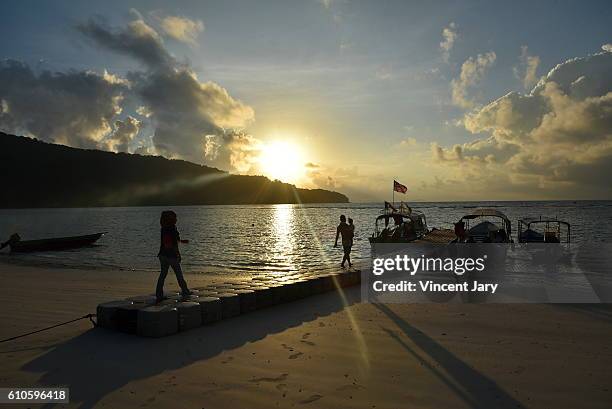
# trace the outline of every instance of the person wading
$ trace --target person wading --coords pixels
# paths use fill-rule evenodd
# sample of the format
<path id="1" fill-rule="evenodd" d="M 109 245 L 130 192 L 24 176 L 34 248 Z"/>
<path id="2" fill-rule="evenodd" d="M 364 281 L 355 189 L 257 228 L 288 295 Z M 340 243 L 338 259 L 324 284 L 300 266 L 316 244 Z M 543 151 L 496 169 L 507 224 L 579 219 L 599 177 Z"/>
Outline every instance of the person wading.
<path id="1" fill-rule="evenodd" d="M 344 254 L 341 265 L 343 269 L 345 266 L 345 262 L 348 262 L 349 269 L 352 265 L 350 259 L 350 255 L 354 233 L 353 228 L 346 223 L 346 219 L 345 215 L 340 215 L 340 223 L 337 228 L 337 232 L 335 240 L 334 247 L 337 247 L 339 237 L 342 236 L 342 243 Z"/>

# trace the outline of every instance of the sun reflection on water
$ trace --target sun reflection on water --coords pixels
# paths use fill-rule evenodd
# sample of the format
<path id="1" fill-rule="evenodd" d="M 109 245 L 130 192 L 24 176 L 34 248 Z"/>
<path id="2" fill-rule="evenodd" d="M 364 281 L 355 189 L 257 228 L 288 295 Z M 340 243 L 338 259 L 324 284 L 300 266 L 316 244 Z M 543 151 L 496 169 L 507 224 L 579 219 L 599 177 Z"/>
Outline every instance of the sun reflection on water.
<path id="1" fill-rule="evenodd" d="M 272 218 L 272 230 L 274 237 L 274 257 L 276 261 L 293 269 L 296 262 L 296 242 L 297 238 L 295 232 L 295 210 L 291 204 L 280 204 L 274 206 Z"/>

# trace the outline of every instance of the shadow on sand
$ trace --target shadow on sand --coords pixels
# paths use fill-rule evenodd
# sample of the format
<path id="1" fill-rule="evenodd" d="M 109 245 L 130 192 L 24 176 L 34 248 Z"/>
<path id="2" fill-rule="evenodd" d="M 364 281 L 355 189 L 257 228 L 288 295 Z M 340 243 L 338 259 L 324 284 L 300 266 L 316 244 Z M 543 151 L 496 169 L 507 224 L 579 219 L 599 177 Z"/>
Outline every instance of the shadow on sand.
<path id="1" fill-rule="evenodd" d="M 428 369 L 473 409 L 507 408 L 525 409 L 524 405 L 512 397 L 493 381 L 464 362 L 433 339 L 404 320 L 385 304 L 373 304 L 393 321 L 403 334 L 409 338 L 419 349 L 414 348 L 392 330 L 387 328 L 382 328 L 427 369 Z M 422 352 L 431 359 L 425 359 Z M 435 364 L 430 363 L 433 359 Z"/>
<path id="2" fill-rule="evenodd" d="M 213 357 L 224 351 L 235 349 L 247 343 L 263 339 L 267 336 L 339 311 L 346 306 L 359 302 L 360 294 L 358 287 L 345 292 L 346 304 L 336 292 L 312 297 L 266 310 L 262 310 L 207 326 L 159 339 L 142 338 L 101 329 L 92 329 L 62 344 L 24 365 L 23 370 L 43 373 L 38 383 L 42 385 L 69 385 L 71 392 L 70 401 L 81 402 L 79 408 L 91 408 L 106 395 L 135 380 L 145 379 L 165 371 L 181 368 L 195 362 Z M 54 407 L 50 403 L 47 408 Z"/>
<path id="3" fill-rule="evenodd" d="M 556 304 L 555 307 L 563 308 L 569 310 L 582 314 L 591 318 L 604 321 L 612 324 L 612 304 L 597 304 L 593 303 L 591 304 Z"/>

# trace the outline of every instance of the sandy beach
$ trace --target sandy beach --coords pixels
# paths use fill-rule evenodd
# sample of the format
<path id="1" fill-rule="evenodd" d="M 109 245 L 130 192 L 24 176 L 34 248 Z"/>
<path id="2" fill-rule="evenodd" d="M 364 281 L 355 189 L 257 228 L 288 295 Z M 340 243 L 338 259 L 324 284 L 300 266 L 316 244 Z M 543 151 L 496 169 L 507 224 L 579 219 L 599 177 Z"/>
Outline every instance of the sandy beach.
<path id="1" fill-rule="evenodd" d="M 149 339 L 93 328 L 87 320 L 0 345 L 0 385 L 16 387 L 65 385 L 71 388 L 71 403 L 65 407 L 96 408 L 229 408 L 313 407 L 332 408 L 609 408 L 612 396 L 609 372 L 612 362 L 612 308 L 598 305 L 374 305 L 360 302 L 359 288 L 352 288 L 344 294 L 327 294 L 260 311 L 166 338 Z M 95 311 L 97 303 L 151 291 L 156 274 L 120 271 L 57 269 L 0 264 L 1 289 L 0 335 L 2 339 Z M 191 287 L 211 280 L 204 275 L 186 275 Z M 169 277 L 170 288 L 176 287 L 174 277 Z"/>

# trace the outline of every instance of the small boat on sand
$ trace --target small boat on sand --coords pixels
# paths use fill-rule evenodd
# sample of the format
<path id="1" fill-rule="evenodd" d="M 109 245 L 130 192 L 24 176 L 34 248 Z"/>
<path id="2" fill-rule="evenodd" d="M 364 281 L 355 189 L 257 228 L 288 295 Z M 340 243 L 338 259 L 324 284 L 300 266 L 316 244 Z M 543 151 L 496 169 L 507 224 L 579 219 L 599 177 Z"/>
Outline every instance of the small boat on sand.
<path id="1" fill-rule="evenodd" d="M 99 233 L 85 235 L 54 238 L 50 238 L 34 240 L 22 240 L 18 234 L 13 234 L 8 241 L 2 244 L 2 248 L 6 246 L 10 246 L 11 252 L 22 253 L 30 252 L 51 251 L 73 249 L 92 245 L 107 232 L 101 232 Z"/>

